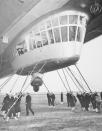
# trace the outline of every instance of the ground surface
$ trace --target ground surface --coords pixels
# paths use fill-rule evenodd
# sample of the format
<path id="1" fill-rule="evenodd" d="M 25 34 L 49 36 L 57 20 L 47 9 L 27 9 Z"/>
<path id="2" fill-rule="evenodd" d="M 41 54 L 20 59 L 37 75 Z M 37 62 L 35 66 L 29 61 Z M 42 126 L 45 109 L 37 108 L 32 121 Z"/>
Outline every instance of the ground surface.
<path id="1" fill-rule="evenodd" d="M 7 122 L 0 117 L 0 131 L 102 131 L 102 113 L 96 113 L 91 111 L 89 112 L 81 111 L 81 110 L 78 105 L 77 109 L 75 111 L 71 111 L 66 105 L 66 104 L 61 105 L 61 104 L 56 105 L 56 107 L 48 107 L 47 104 L 36 104 L 35 108 L 34 106 L 33 108 L 35 112 L 35 116 L 32 116 L 30 113 L 30 116 L 25 116 L 25 108 L 23 108 L 22 115 L 18 120 L 11 119 Z"/>

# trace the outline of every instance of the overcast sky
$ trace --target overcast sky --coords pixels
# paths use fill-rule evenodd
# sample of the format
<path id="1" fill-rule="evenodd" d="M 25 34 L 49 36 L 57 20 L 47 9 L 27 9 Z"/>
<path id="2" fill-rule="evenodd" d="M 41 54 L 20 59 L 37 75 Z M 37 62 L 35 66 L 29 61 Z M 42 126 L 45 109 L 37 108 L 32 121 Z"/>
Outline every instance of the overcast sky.
<path id="1" fill-rule="evenodd" d="M 102 36 L 99 37 L 87 43 L 83 46 L 80 59 L 77 64 L 84 77 L 89 85 L 92 91 L 102 91 Z M 66 90 L 61 81 L 56 71 L 52 71 L 54 72 L 45 73 L 43 77 L 44 81 L 45 82 L 47 87 L 48 87 L 49 91 L 56 92 L 62 92 L 60 91 L 66 92 Z M 22 85 L 24 80 L 24 77 L 19 77 L 17 82 L 12 91 L 13 92 L 20 91 Z M 17 77 L 15 74 L 14 79 L 13 79 L 8 83 L 2 91 L 3 92 L 9 92 L 13 86 L 13 83 Z M 66 74 L 72 91 L 78 91 L 78 89 L 73 83 L 68 75 Z M 46 88 L 43 86 L 41 86 L 39 92 L 39 93 L 43 92 L 47 92 Z M 76 73 L 75 66 L 71 67 L 71 68 L 77 76 L 79 78 L 80 78 L 77 71 Z M 66 86 L 68 85 L 67 84 L 61 70 L 59 71 L 64 81 Z M 26 91 L 27 92 L 33 92 L 32 88 L 33 87 L 29 86 Z M 2 84 L 2 82 L 6 79 L 2 79 L 1 81 L 0 79 L 0 84 Z M 86 90 L 88 91 L 88 88 L 84 85 L 83 85 Z M 80 82 L 83 84 L 84 84 L 82 80 Z M 29 80 L 27 81 L 30 81 L 30 77 Z M 28 84 L 25 86 L 26 87 Z M 67 86 L 68 89 L 69 91 L 69 89 Z"/>

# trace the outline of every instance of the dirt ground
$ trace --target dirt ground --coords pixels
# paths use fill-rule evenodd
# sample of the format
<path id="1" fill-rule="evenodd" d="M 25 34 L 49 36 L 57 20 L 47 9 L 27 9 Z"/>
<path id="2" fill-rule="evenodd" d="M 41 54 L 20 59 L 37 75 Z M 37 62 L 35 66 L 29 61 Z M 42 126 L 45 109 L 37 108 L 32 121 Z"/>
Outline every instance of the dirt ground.
<path id="1" fill-rule="evenodd" d="M 0 117 L 0 131 L 102 131 L 102 113 L 96 113 L 92 111 L 87 112 L 85 111 L 81 111 L 81 109 L 77 106 L 75 111 L 71 111 L 65 104 L 61 105 L 61 104 L 56 105 L 53 109 L 53 107 L 48 107 L 47 104 L 36 104 L 33 108 L 35 112 L 35 114 L 33 117 L 31 113 L 29 116 L 25 116 L 25 109 L 24 107 L 21 116 L 18 120 L 12 119 L 11 118 L 8 122 L 2 119 L 4 118 Z"/>

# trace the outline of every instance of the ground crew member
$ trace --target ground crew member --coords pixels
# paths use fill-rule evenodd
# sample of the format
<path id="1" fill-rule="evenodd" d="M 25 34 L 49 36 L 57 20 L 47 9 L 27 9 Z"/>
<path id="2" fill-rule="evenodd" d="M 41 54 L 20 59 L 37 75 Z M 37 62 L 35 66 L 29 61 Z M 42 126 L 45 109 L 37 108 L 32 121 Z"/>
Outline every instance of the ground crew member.
<path id="1" fill-rule="evenodd" d="M 15 103 L 15 99 L 14 96 L 11 96 L 10 100 L 9 101 L 9 108 L 7 112 L 7 117 L 6 121 L 10 120 L 9 119 L 9 118 L 14 117 L 16 121 L 17 120 L 18 120 L 16 116 L 15 108 L 15 104 L 13 103 Z"/>
<path id="2" fill-rule="evenodd" d="M 15 106 L 15 110 L 17 117 L 20 117 L 21 111 L 20 102 L 21 104 L 21 99 L 23 95 L 23 94 L 20 93 L 20 95 L 19 93 L 17 97 L 16 95 L 15 102 L 16 100 Z"/>
<path id="3" fill-rule="evenodd" d="M 71 93 L 70 94 L 70 104 L 72 111 L 75 110 L 75 105 L 77 101 L 76 97 Z"/>
<path id="4" fill-rule="evenodd" d="M 91 96 L 91 101 L 93 109 L 94 110 L 96 110 L 96 98 L 95 98 L 97 95 L 96 91 L 95 93 L 92 93 Z"/>
<path id="5" fill-rule="evenodd" d="M 91 98 L 89 93 L 85 93 L 85 97 L 84 95 L 85 101 L 85 110 L 88 111 L 89 111 L 89 106 L 91 99 Z"/>
<path id="6" fill-rule="evenodd" d="M 29 93 L 27 93 L 26 100 L 26 114 L 28 117 L 29 113 L 29 109 L 34 116 L 34 112 L 31 107 L 31 97 Z"/>
<path id="7" fill-rule="evenodd" d="M 67 95 L 67 104 L 69 108 L 70 106 L 70 93 L 67 92 L 66 97 Z"/>
<path id="8" fill-rule="evenodd" d="M 6 114 L 9 107 L 9 99 L 10 99 L 8 94 L 7 93 L 3 100 L 2 105 L 1 111 L 2 111 L 4 117 L 5 117 L 5 113 Z"/>
<path id="9" fill-rule="evenodd" d="M 53 93 L 51 93 L 51 105 L 54 106 L 55 106 L 55 94 Z"/>
<path id="10" fill-rule="evenodd" d="M 95 97 L 96 101 L 96 112 L 100 112 L 101 107 L 101 103 L 102 101 L 100 96 L 98 95 Z"/>
<path id="11" fill-rule="evenodd" d="M 102 101 L 102 92 L 100 92 L 101 99 Z"/>
<path id="12" fill-rule="evenodd" d="M 61 104 L 63 104 L 63 92 L 61 92 Z"/>
<path id="13" fill-rule="evenodd" d="M 51 101 L 50 92 L 47 93 L 48 105 L 50 106 L 51 105 Z"/>

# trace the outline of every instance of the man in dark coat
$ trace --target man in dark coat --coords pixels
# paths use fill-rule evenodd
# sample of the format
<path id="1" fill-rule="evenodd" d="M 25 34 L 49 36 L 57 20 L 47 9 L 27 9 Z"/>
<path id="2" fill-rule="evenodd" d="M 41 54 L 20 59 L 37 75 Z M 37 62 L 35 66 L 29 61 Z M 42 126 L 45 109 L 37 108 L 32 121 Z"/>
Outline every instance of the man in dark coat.
<path id="1" fill-rule="evenodd" d="M 97 93 L 95 92 L 96 93 L 92 93 L 91 96 L 91 100 L 90 100 L 92 104 L 93 110 L 97 109 L 96 108 L 96 99 Z"/>
<path id="2" fill-rule="evenodd" d="M 29 109 L 34 116 L 34 112 L 31 107 L 31 97 L 29 93 L 28 93 L 26 97 L 26 113 L 27 117 L 29 114 Z"/>
<path id="3" fill-rule="evenodd" d="M 81 94 L 77 93 L 77 97 L 80 103 L 81 107 L 82 110 L 86 110 L 83 108 L 85 108 L 85 104 L 83 103 L 85 103 L 84 94 L 82 92 Z"/>
<path id="4" fill-rule="evenodd" d="M 55 94 L 53 93 L 52 92 L 50 98 L 51 96 L 51 105 L 54 106 L 55 106 Z"/>
<path id="5" fill-rule="evenodd" d="M 50 106 L 51 105 L 51 101 L 50 92 L 47 93 L 48 105 Z"/>
<path id="6" fill-rule="evenodd" d="M 67 104 L 69 108 L 70 106 L 70 93 L 67 92 L 66 97 L 67 95 Z"/>
<path id="7" fill-rule="evenodd" d="M 76 97 L 72 94 L 74 93 L 70 93 L 70 104 L 72 111 L 75 110 L 75 106 L 77 101 Z"/>
<path id="8" fill-rule="evenodd" d="M 86 93 L 84 97 L 85 97 L 85 110 L 88 111 L 89 110 L 89 106 L 91 99 L 90 95 L 88 94 L 90 93 Z"/>
<path id="9" fill-rule="evenodd" d="M 10 120 L 8 119 L 11 118 L 12 116 L 16 119 L 14 120 L 17 120 L 15 109 L 15 100 L 14 96 L 11 96 L 9 100 L 9 108 L 6 115 L 6 121 Z"/>
<path id="10" fill-rule="evenodd" d="M 61 92 L 61 104 L 63 104 L 63 92 Z"/>
<path id="11" fill-rule="evenodd" d="M 102 92 L 100 92 L 101 99 L 102 101 Z"/>
<path id="12" fill-rule="evenodd" d="M 9 106 L 9 99 L 10 99 L 8 94 L 7 93 L 3 100 L 2 105 L 1 111 L 3 112 L 3 113 L 4 118 L 6 113 L 7 113 Z"/>

